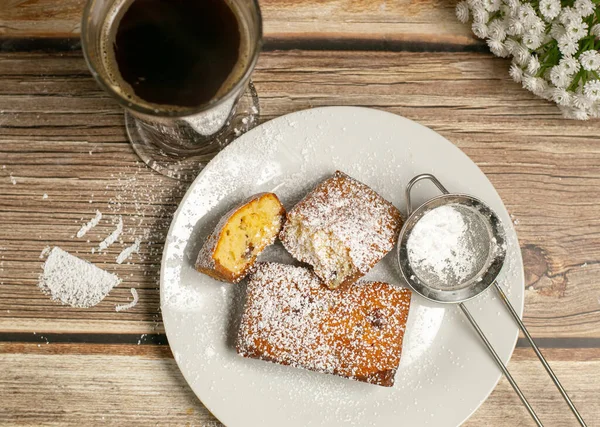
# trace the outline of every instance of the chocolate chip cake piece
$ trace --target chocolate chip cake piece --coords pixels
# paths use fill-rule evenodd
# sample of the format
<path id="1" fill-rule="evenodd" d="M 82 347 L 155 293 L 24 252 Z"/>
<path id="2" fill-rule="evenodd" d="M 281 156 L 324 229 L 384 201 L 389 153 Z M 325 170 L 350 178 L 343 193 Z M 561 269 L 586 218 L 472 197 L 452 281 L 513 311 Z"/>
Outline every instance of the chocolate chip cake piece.
<path id="1" fill-rule="evenodd" d="M 340 376 L 382 386 L 392 386 L 401 355 L 403 339 L 412 293 L 407 289 L 380 282 L 361 282 L 350 285 L 344 290 L 329 290 L 308 268 L 272 263 L 257 263 L 248 283 L 247 296 L 236 344 L 237 352 L 243 356 Z"/>

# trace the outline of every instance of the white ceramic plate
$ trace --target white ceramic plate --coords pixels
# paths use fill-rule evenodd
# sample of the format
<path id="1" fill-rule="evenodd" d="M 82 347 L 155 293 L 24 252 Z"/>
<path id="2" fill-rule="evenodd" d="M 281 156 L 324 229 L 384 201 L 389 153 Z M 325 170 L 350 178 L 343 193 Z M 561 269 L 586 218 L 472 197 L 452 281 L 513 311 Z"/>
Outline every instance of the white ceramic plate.
<path id="1" fill-rule="evenodd" d="M 404 188 L 413 175 L 426 172 L 433 173 L 450 191 L 471 194 L 483 200 L 499 214 L 507 230 L 509 244 L 507 262 L 499 279 L 518 312 L 522 314 L 524 287 L 522 260 L 510 218 L 495 189 L 478 167 L 454 145 L 433 131 L 404 118 L 377 110 L 347 107 L 330 107 L 297 112 L 266 123 L 242 136 L 216 157 L 195 180 L 176 213 L 167 238 L 161 270 L 161 307 L 168 339 L 176 360 L 188 383 L 207 408 L 227 426 L 400 426 L 457 426 L 472 414 L 493 390 L 501 374 L 469 324 L 455 306 L 437 305 L 413 294 L 402 358 L 393 389 L 240 357 L 233 348 L 235 320 L 243 302 L 245 286 L 221 283 L 195 271 L 193 265 L 199 248 L 222 214 L 239 201 L 257 192 L 270 191 L 277 193 L 288 209 L 315 184 L 338 168 L 370 186 L 405 212 Z M 508 361 L 516 344 L 517 328 L 494 293 L 491 288 L 468 306 L 504 361 Z M 367 277 L 403 285 L 391 252 Z M 415 204 L 438 194 L 430 183 L 423 183 L 414 188 Z M 286 254 L 276 245 L 261 255 L 262 259 L 286 261 Z"/>

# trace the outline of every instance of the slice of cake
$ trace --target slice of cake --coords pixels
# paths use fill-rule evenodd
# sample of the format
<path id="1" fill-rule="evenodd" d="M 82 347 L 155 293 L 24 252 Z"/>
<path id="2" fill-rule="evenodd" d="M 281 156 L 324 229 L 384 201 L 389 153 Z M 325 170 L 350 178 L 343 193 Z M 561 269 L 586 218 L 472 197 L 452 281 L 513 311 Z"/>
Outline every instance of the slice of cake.
<path id="1" fill-rule="evenodd" d="M 380 282 L 361 282 L 353 284 L 343 291 L 327 289 L 309 269 L 274 263 L 258 263 L 250 277 L 246 301 L 236 344 L 237 352 L 244 356 L 336 375 L 383 386 L 392 386 L 400 360 L 403 339 L 410 303 L 411 291 Z"/>
<path id="2" fill-rule="evenodd" d="M 316 274 L 332 289 L 353 283 L 365 274 L 394 247 L 402 224 L 399 210 L 367 186 L 337 170 L 333 176 L 321 183 L 289 212 L 280 237 L 285 247 L 295 258 L 312 266 Z"/>
<path id="3" fill-rule="evenodd" d="M 197 270 L 219 280 L 237 283 L 245 276 L 257 257 L 266 247 L 274 242 L 281 229 L 285 214 L 285 209 L 275 194 L 271 193 L 262 193 L 253 196 L 230 211 L 220 220 L 212 234 L 208 238 L 199 253 L 196 263 Z"/>

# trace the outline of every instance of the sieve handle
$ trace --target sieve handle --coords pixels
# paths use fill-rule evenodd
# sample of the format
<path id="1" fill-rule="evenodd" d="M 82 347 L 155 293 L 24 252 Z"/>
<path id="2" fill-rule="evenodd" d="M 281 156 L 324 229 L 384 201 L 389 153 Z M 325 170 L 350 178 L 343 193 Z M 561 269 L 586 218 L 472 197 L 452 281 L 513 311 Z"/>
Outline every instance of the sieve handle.
<path id="1" fill-rule="evenodd" d="M 543 427 L 543 425 L 533 409 L 523 394 L 499 356 L 494 349 L 492 345 L 488 340 L 483 332 L 467 308 L 462 301 L 459 305 L 463 312 L 474 328 L 486 346 L 498 366 L 502 371 L 509 382 L 519 397 L 538 427 Z"/>
<path id="2" fill-rule="evenodd" d="M 521 320 L 498 283 L 495 280 L 494 284 L 496 289 L 509 311 L 515 321 L 532 347 L 537 356 L 559 391 L 573 413 L 582 427 L 586 427 L 586 424 L 582 417 L 579 413 L 549 365 Z"/>
<path id="3" fill-rule="evenodd" d="M 444 194 L 449 194 L 449 192 L 441 183 L 436 177 L 431 174 L 421 174 L 414 177 L 408 184 L 405 192 L 407 203 L 407 218 L 411 215 L 413 211 L 411 200 L 411 190 L 413 186 L 417 183 L 422 180 L 429 180 Z"/>

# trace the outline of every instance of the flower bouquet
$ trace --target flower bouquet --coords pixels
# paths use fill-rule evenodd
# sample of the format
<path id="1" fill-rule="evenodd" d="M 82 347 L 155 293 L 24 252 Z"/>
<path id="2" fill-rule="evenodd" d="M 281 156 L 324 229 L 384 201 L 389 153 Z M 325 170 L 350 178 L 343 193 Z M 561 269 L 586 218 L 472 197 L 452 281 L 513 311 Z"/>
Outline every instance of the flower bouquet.
<path id="1" fill-rule="evenodd" d="M 556 102 L 565 117 L 583 120 L 593 117 L 600 117 L 600 16 L 600 0 L 462 0 L 456 7 L 457 18 L 464 24 L 472 20 L 472 30 L 478 38 L 485 39 L 492 53 L 500 57 L 513 57 L 509 73 L 513 79 L 538 96 Z"/>

